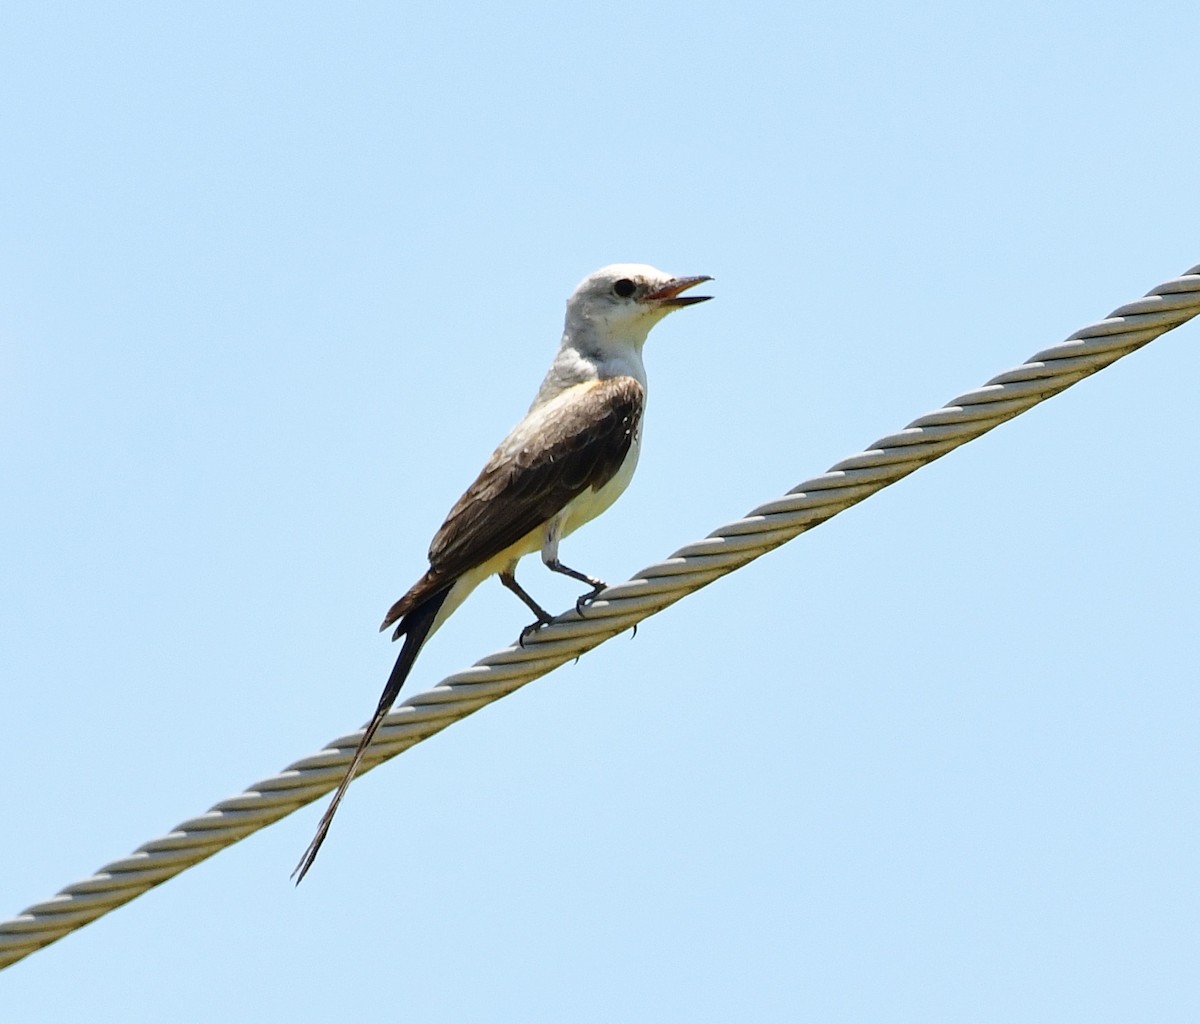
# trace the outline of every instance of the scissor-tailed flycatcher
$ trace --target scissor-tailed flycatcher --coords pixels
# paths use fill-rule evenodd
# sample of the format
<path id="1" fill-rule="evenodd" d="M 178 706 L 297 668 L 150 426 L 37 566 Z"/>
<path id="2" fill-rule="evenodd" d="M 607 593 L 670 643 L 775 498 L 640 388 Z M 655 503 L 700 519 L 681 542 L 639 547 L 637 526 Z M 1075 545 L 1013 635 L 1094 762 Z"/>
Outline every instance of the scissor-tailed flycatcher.
<path id="1" fill-rule="evenodd" d="M 493 453 L 477 479 L 453 507 L 431 543 L 428 572 L 386 613 L 381 629 L 396 625 L 393 639 L 405 638 L 398 659 L 345 775 L 294 874 L 298 884 L 315 859 L 337 809 L 377 729 L 394 702 L 423 644 L 481 581 L 494 574 L 530 608 L 537 620 L 522 633 L 522 640 L 553 618 L 519 586 L 513 573 L 520 558 L 539 549 L 545 566 L 591 586 L 576 604 L 580 611 L 606 587 L 603 581 L 563 565 L 558 558 L 559 540 L 607 509 L 627 487 L 636 466 L 647 383 L 641 351 L 651 328 L 673 310 L 707 300 L 708 296 L 686 296 L 682 293 L 711 277 L 673 277 L 645 264 L 614 264 L 585 277 L 568 301 L 562 344 L 527 414 Z"/>

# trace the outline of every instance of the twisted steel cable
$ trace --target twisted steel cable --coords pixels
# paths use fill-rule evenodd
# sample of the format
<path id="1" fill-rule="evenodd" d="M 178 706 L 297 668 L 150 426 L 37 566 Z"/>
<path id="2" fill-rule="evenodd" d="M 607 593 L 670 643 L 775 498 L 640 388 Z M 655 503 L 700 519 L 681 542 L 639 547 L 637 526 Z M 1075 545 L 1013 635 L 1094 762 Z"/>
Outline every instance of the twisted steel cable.
<path id="1" fill-rule="evenodd" d="M 1200 313 L 1200 264 L 1019 365 L 953 400 L 786 493 L 608 590 L 581 615 L 571 610 L 532 636 L 524 645 L 501 650 L 405 701 L 386 717 L 364 761 L 364 772 L 583 653 L 714 580 L 738 568 L 1119 359 Z M 0 970 L 79 928 L 230 845 L 333 790 L 361 737 L 361 730 L 336 739 L 318 753 L 298 761 L 152 841 L 0 925 Z"/>

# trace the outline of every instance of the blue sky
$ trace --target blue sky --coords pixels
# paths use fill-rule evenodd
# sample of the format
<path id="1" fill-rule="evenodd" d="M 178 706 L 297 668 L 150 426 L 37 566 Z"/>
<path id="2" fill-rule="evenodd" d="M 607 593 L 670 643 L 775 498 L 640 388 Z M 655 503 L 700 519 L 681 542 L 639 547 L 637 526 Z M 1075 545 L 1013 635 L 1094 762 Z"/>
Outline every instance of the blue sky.
<path id="1" fill-rule="evenodd" d="M 1194 9 L 1106 4 L 505 6 L 16 4 L 7 5 L 0 40 L 0 677 L 4 685 L 2 915 L 13 914 L 364 721 L 395 653 L 375 624 L 422 570 L 429 537 L 495 443 L 523 412 L 558 342 L 564 298 L 586 272 L 618 259 L 715 276 L 715 301 L 670 318 L 646 347 L 651 394 L 639 475 L 618 506 L 563 545 L 566 561 L 616 582 L 1199 262 Z M 1191 324 L 825 525 L 372 773 L 354 787 L 318 864 L 299 891 L 287 880 L 321 808 L 310 806 L 0 975 L 5 1021 L 276 1021 L 379 1014 L 421 1021 L 574 1020 L 1174 1021 L 1196 1018 L 1200 943 L 1195 436 L 1199 328 Z M 482 588 L 427 648 L 409 685 L 420 689 L 513 640 L 528 614 L 495 583 Z M 566 608 L 576 592 L 531 562 L 522 579 L 549 607 Z"/>

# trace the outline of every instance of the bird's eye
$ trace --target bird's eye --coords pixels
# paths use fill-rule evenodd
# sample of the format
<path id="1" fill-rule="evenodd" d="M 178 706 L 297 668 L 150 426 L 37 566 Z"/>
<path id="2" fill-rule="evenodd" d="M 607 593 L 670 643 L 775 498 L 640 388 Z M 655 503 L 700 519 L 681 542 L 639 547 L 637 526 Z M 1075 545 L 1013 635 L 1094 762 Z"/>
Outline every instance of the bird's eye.
<path id="1" fill-rule="evenodd" d="M 622 278 L 615 282 L 613 286 L 614 293 L 619 297 L 624 298 L 628 298 L 633 295 L 636 289 L 635 283 L 631 280 L 626 278 Z"/>

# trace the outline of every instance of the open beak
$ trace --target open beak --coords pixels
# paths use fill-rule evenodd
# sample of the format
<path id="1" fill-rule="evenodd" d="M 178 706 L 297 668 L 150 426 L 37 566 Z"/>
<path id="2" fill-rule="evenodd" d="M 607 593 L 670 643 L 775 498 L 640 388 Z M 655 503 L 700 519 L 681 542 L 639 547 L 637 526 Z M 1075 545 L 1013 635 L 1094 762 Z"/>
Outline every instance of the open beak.
<path id="1" fill-rule="evenodd" d="M 712 280 L 711 276 L 703 275 L 696 276 L 675 278 L 664 285 L 645 294 L 640 301 L 644 303 L 671 308 L 677 308 L 698 303 L 709 300 L 712 296 L 685 296 L 681 293 L 702 283 Z"/>

